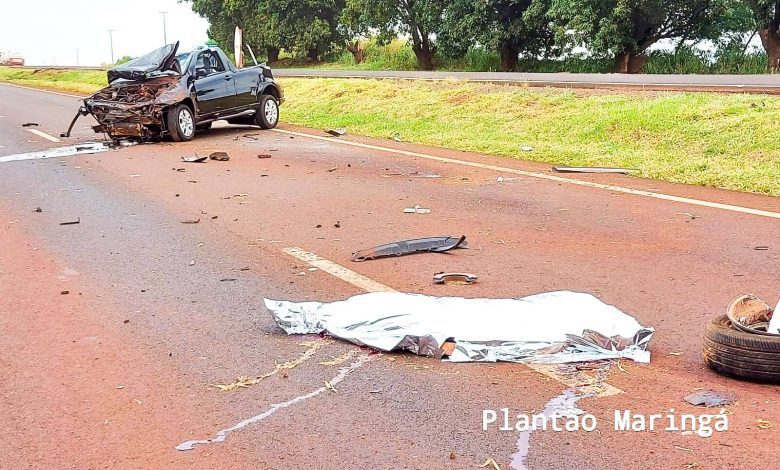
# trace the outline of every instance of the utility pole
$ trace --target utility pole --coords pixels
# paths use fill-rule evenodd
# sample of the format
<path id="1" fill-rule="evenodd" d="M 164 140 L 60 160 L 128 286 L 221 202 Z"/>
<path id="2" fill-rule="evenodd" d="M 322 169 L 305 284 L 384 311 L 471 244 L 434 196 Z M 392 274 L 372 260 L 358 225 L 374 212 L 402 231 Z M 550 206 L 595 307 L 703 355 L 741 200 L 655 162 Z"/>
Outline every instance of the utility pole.
<path id="1" fill-rule="evenodd" d="M 110 37 L 111 57 L 111 64 L 115 63 L 114 55 L 113 38 L 113 32 L 116 30 L 110 29 L 106 30 L 108 31 Z"/>
<path id="2" fill-rule="evenodd" d="M 79 59 L 79 49 L 77 48 L 75 49 L 76 55 L 76 65 L 77 67 L 80 66 Z"/>
<path id="3" fill-rule="evenodd" d="M 161 16 L 162 14 L 163 24 L 164 44 L 164 45 L 168 45 L 167 38 L 166 18 L 167 11 L 160 11 Z"/>

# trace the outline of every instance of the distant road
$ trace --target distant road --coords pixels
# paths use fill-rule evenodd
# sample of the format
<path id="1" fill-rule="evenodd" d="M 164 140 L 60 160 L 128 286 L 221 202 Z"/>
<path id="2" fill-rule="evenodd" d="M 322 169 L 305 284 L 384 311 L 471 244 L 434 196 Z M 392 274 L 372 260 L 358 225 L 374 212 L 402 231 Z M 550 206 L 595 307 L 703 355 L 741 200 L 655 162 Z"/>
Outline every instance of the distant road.
<path id="1" fill-rule="evenodd" d="M 508 73 L 504 72 L 388 71 L 330 70 L 320 69 L 274 69 L 274 74 L 279 77 L 396 79 L 432 81 L 454 79 L 477 82 L 517 84 L 538 87 L 583 88 L 630 89 L 669 91 L 702 91 L 780 94 L 780 75 L 671 75 L 649 74 L 586 74 L 564 73 Z M 51 66 L 31 67 L 23 68 L 40 69 L 52 69 L 105 70 L 98 67 L 81 67 Z"/>
<path id="2" fill-rule="evenodd" d="M 608 74 L 538 73 L 474 72 L 461 72 L 385 71 L 325 70 L 315 69 L 274 69 L 274 75 L 281 77 L 361 78 L 424 80 L 429 81 L 455 79 L 475 82 L 504 83 L 543 87 L 623 89 L 627 88 L 649 90 L 689 91 L 750 92 L 780 94 L 780 75 L 700 75 Z"/>

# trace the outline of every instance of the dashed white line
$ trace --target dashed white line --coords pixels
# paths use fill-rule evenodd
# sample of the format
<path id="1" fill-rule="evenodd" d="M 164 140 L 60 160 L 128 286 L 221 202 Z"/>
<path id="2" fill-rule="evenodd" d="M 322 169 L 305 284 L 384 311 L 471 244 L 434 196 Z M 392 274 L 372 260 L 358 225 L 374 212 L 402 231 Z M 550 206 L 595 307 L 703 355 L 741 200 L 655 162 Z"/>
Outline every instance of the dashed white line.
<path id="1" fill-rule="evenodd" d="M 59 143 L 63 141 L 58 138 L 57 138 L 37 129 L 35 129 L 27 128 L 26 130 L 38 136 L 48 140 L 52 142 Z"/>
<path id="2" fill-rule="evenodd" d="M 296 247 L 289 247 L 282 250 L 285 253 L 307 263 L 344 281 L 368 292 L 396 292 L 396 290 L 355 272 L 315 254 Z"/>
<path id="3" fill-rule="evenodd" d="M 467 166 L 557 182 L 600 189 L 615 192 L 669 201 L 686 204 L 706 207 L 759 216 L 780 219 L 780 213 L 734 205 L 720 203 L 629 188 L 592 182 L 583 180 L 573 179 L 547 174 L 488 164 L 431 155 L 422 153 L 348 141 L 335 139 L 331 137 L 318 136 L 305 133 L 280 129 L 274 129 L 275 132 L 325 141 L 332 143 L 356 147 L 425 159 L 451 164 Z"/>

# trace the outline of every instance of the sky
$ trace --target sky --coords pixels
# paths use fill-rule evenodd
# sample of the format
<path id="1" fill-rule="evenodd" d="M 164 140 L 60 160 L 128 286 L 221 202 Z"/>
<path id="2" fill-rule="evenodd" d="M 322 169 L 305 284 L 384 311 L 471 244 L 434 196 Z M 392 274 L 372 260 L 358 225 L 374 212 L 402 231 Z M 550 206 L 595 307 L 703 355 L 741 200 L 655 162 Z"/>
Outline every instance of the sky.
<path id="1" fill-rule="evenodd" d="M 163 45 L 163 17 L 160 12 L 167 11 L 166 20 L 168 42 L 181 41 L 180 50 L 189 50 L 207 40 L 208 22 L 191 11 L 191 4 L 170 0 L 0 0 L 0 52 L 18 54 L 25 58 L 27 65 L 77 65 L 77 48 L 79 66 L 94 66 L 112 62 L 108 29 L 113 29 L 114 56 L 115 60 L 125 55 L 133 57 L 144 54 Z"/>

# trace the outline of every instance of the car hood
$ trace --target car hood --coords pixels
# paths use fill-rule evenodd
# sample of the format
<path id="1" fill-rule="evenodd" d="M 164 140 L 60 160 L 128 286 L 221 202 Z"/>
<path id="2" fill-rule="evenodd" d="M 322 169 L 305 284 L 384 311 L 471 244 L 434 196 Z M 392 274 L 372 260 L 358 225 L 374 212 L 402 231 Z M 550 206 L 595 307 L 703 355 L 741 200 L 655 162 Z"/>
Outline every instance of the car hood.
<path id="1" fill-rule="evenodd" d="M 107 72 L 109 85 L 110 84 L 120 79 L 133 80 L 144 80 L 156 72 L 175 71 L 173 72 L 182 73 L 176 59 L 176 54 L 179 46 L 179 42 L 165 46 L 113 68 Z"/>

